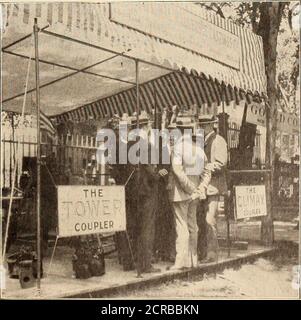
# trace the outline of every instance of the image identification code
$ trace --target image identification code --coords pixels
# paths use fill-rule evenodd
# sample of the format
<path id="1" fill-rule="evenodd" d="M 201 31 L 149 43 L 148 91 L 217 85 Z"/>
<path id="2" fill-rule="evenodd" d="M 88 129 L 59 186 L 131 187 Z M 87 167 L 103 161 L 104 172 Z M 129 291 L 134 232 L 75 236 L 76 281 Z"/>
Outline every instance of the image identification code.
<path id="1" fill-rule="evenodd" d="M 135 312 L 137 314 L 154 315 L 197 315 L 199 311 L 198 305 L 194 305 L 190 304 L 188 305 L 174 304 L 176 305 L 170 304 L 156 304 L 152 305 L 146 304 L 144 308 L 140 307 L 130 306 L 113 306 L 110 304 L 107 306 L 103 306 L 100 311 L 101 315 L 126 315 L 130 318 L 134 316 Z"/>

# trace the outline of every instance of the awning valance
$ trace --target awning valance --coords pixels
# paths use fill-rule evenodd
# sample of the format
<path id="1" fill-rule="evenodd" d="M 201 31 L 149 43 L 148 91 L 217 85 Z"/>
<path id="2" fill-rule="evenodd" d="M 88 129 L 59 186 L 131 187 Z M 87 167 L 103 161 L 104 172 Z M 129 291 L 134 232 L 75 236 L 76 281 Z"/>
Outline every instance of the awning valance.
<path id="1" fill-rule="evenodd" d="M 232 22 L 218 17 L 192 4 L 181 7 L 177 6 L 177 23 L 181 24 L 180 13 L 205 21 L 218 30 L 222 30 L 239 39 L 238 56 L 239 67 L 232 67 L 218 61 L 198 52 L 192 47 L 187 48 L 176 39 L 165 40 L 156 30 L 151 34 L 110 20 L 109 4 L 61 3 L 49 3 L 33 4 L 3 4 L 4 21 L 3 46 L 4 51 L 3 60 L 3 109 L 17 111 L 22 106 L 22 95 L 27 67 L 27 57 L 32 55 L 32 39 L 28 38 L 13 46 L 5 47 L 9 44 L 32 32 L 33 20 L 37 16 L 40 28 L 49 24 L 47 31 L 55 34 L 67 36 L 95 46 L 91 48 L 90 48 L 42 33 L 39 40 L 41 68 L 41 106 L 43 111 L 50 116 L 68 112 L 84 105 L 93 113 L 93 100 L 102 104 L 106 101 L 116 101 L 105 106 L 108 108 L 115 104 L 117 108 L 132 108 L 132 103 L 128 102 L 126 106 L 116 105 L 118 100 L 121 104 L 129 96 L 135 81 L 135 63 L 129 57 L 141 60 L 140 84 L 159 78 L 155 83 L 161 83 L 160 88 L 169 87 L 169 81 L 178 81 L 183 89 L 192 79 L 184 75 L 180 76 L 172 70 L 186 70 L 186 73 L 201 77 L 188 90 L 187 99 L 210 104 L 211 97 L 215 95 L 219 99 L 215 85 L 223 83 L 232 88 L 229 92 L 235 97 L 235 92 L 265 93 L 266 89 L 262 44 L 261 38 Z M 159 21 L 168 16 L 173 16 L 174 3 L 155 3 L 153 9 Z M 29 88 L 34 94 L 34 73 L 32 67 L 29 79 Z M 141 99 L 146 100 L 150 85 L 146 85 Z M 194 97 L 190 97 L 193 91 L 203 86 L 203 90 Z M 181 97 L 170 97 L 171 102 L 178 100 L 181 101 Z M 99 51 L 96 46 L 101 46 L 109 51 Z M 192 29 L 190 37 L 199 37 Z M 28 94 L 28 105 L 33 97 Z M 142 13 L 148 11 L 144 8 L 140 7 Z M 114 56 L 113 52 L 124 54 Z M 164 99 L 163 104 L 167 103 L 168 99 Z M 151 107 L 147 102 L 146 109 Z M 169 96 L 166 92 L 161 95 Z"/>
<path id="2" fill-rule="evenodd" d="M 184 73 L 177 72 L 173 72 L 142 84 L 139 88 L 140 103 L 141 107 L 149 113 L 156 107 L 160 110 L 176 105 L 188 108 L 195 104 L 201 107 L 200 113 L 205 114 L 214 112 L 212 107 L 219 105 L 222 99 L 227 105 L 232 101 L 236 101 L 237 105 L 243 99 L 249 102 L 261 100 L 260 98 L 230 86 L 221 86 L 218 82 L 211 79 L 207 79 L 204 75 L 195 77 Z M 93 102 L 82 106 L 74 110 L 57 115 L 54 118 L 60 122 L 66 122 L 69 120 L 77 122 L 82 122 L 91 119 L 98 119 L 111 117 L 117 113 L 120 117 L 123 113 L 132 114 L 136 109 L 136 88 L 132 88 L 120 92 L 114 95 Z"/>

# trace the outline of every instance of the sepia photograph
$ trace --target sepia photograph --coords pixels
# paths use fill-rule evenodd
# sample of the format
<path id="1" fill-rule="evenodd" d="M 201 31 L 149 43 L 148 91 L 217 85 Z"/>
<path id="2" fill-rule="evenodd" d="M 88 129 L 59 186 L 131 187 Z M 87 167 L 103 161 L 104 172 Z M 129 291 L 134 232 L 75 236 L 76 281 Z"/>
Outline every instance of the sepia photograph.
<path id="1" fill-rule="evenodd" d="M 101 315 L 132 316 L 142 310 L 114 306 L 114 300 L 299 300 L 301 291 L 300 278 L 300 225 L 299 202 L 300 145 L 300 2 L 296 1 L 222 1 L 21 1 L 0 2 L 1 162 L 1 239 L 0 282 L 1 300 L 32 300 L 109 299 L 100 310 Z M 161 304 L 145 310 L 145 314 L 199 314 L 201 305 Z"/>

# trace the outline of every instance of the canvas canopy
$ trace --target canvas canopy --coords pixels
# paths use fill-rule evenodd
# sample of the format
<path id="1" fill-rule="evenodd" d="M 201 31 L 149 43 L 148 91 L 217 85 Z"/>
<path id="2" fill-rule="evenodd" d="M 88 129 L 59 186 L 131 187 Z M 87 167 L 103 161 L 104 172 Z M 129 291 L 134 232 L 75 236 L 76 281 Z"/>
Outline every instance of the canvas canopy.
<path id="1" fill-rule="evenodd" d="M 92 4 L 76 3 L 51 3 L 39 4 L 2 4 L 3 27 L 2 40 L 3 62 L 3 110 L 21 111 L 28 63 L 28 57 L 34 57 L 33 36 L 27 36 L 32 32 L 34 18 L 37 17 L 39 26 L 42 30 L 39 34 L 40 75 L 41 93 L 41 109 L 49 116 L 58 116 L 63 120 L 97 118 L 105 117 L 116 113 L 133 112 L 136 102 L 135 86 L 136 76 L 136 61 L 139 61 L 139 82 L 141 86 L 141 107 L 149 111 L 154 103 L 154 91 L 161 107 L 172 104 L 188 105 L 194 103 L 209 107 L 214 103 L 218 103 L 223 99 L 230 100 L 246 98 L 247 91 L 253 95 L 266 93 L 266 87 L 262 43 L 262 39 L 246 29 L 240 27 L 231 21 L 220 18 L 193 4 L 163 3 Z M 34 99 L 35 85 L 34 61 L 30 67 L 28 92 L 25 111 L 30 114 Z M 222 83 L 226 89 L 223 97 L 220 88 Z M 23 41 L 14 44 L 21 37 Z"/>

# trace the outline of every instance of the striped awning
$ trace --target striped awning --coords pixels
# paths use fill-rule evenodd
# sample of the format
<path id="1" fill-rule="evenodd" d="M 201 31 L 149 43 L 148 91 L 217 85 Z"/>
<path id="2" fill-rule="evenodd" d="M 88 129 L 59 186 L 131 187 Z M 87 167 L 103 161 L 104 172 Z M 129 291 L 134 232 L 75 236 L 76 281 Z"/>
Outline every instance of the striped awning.
<path id="1" fill-rule="evenodd" d="M 156 37 L 111 21 L 109 17 L 109 4 L 63 3 L 33 3 L 29 4 L 3 4 L 3 47 L 17 39 L 31 32 L 34 18 L 38 17 L 39 27 L 49 26 L 48 31 L 110 50 L 117 53 L 127 53 L 97 67 L 88 68 L 89 74 L 78 73 L 51 86 L 46 86 L 41 89 L 41 108 L 49 116 L 63 116 L 60 118 L 85 119 L 91 116 L 103 117 L 111 114 L 125 112 L 130 113 L 134 110 L 135 100 L 135 91 L 133 83 L 135 79 L 135 69 L 125 57 L 137 59 L 146 66 L 141 72 L 141 106 L 147 110 L 153 109 L 154 98 L 151 92 L 156 91 L 160 108 L 172 104 L 189 105 L 193 103 L 209 106 L 222 100 L 221 87 L 225 86 L 225 100 L 238 99 L 249 92 L 253 95 L 266 93 L 266 81 L 263 54 L 262 39 L 248 30 L 192 4 L 188 4 L 182 9 L 191 13 L 236 36 L 240 38 L 240 63 L 238 70 L 194 51 Z M 102 55 L 99 51 L 84 46 L 80 48 L 66 41 L 55 41 L 52 37 L 41 34 L 39 43 L 41 56 L 44 60 L 81 69 L 93 64 L 96 58 L 110 59 L 108 52 Z M 3 55 L 3 102 L 3 109 L 18 110 L 22 104 L 21 98 L 9 100 L 23 91 L 25 75 L 20 78 L 20 74 L 26 73 L 26 65 L 16 68 L 16 64 L 21 64 L 21 56 L 30 56 L 32 46 L 28 38 L 25 43 L 9 49 L 12 53 Z M 47 83 L 69 74 L 73 70 L 57 65 L 53 67 L 41 62 L 41 84 Z M 158 19 L 164 19 L 175 5 L 171 3 L 162 4 L 158 2 Z M 91 73 L 100 73 L 104 75 L 104 80 L 94 77 Z M 34 89 L 34 77 L 32 72 L 29 88 Z M 119 78 L 122 82 L 114 81 L 113 78 Z M 196 36 L 193 29 L 190 36 Z M 15 86 L 9 86 L 13 81 Z M 20 56 L 12 56 L 16 53 Z M 161 70 L 160 66 L 166 68 Z"/>
<path id="2" fill-rule="evenodd" d="M 140 104 L 141 108 L 149 113 L 157 106 L 158 110 L 176 105 L 188 108 L 195 104 L 201 107 L 200 114 L 212 114 L 215 106 L 221 105 L 222 99 L 227 105 L 232 101 L 236 101 L 237 105 L 242 99 L 249 102 L 260 100 L 260 97 L 252 94 L 251 92 L 247 93 L 241 89 L 234 88 L 229 85 L 222 85 L 212 79 L 208 79 L 205 75 L 189 74 L 177 72 L 173 72 L 143 84 L 139 86 L 139 90 Z M 63 113 L 54 117 L 59 122 L 65 122 L 69 120 L 77 122 L 81 122 L 91 119 L 98 119 L 110 117 L 116 114 L 120 116 L 124 113 L 131 114 L 135 112 L 137 103 L 136 94 L 136 88 L 132 88 L 120 92 L 116 94 L 82 106 L 71 111 Z"/>

